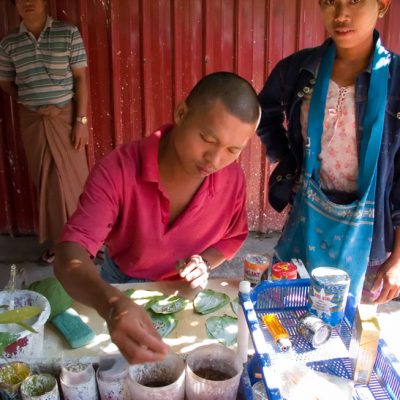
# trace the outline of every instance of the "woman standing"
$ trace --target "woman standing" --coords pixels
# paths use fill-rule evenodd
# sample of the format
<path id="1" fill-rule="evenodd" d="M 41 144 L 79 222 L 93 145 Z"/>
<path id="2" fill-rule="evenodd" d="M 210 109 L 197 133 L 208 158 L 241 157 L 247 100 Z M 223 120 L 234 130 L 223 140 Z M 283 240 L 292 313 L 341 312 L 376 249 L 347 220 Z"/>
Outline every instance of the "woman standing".
<path id="1" fill-rule="evenodd" d="M 293 257 L 301 258 L 310 271 L 319 266 L 332 266 L 347 270 L 351 279 L 350 293 L 359 301 L 365 280 L 364 295 L 377 303 L 386 302 L 400 294 L 400 223 L 400 63 L 399 56 L 384 49 L 375 28 L 378 18 L 383 18 L 390 5 L 390 0 L 319 0 L 321 14 L 330 38 L 320 46 L 295 53 L 280 62 L 274 69 L 259 96 L 262 108 L 262 117 L 258 134 L 266 148 L 268 159 L 278 164 L 269 181 L 269 198 L 272 206 L 280 212 L 289 203 L 293 204 L 289 218 L 275 250 L 278 259 L 287 260 Z"/>

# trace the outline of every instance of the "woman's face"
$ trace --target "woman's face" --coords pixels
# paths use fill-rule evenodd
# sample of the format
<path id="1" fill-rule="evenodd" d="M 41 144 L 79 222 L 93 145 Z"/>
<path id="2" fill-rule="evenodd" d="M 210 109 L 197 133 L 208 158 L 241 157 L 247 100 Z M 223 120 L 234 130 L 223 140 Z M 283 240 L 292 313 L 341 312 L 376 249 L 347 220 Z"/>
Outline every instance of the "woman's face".
<path id="1" fill-rule="evenodd" d="M 338 48 L 348 49 L 357 47 L 372 42 L 372 34 L 379 16 L 385 13 L 390 4 L 390 0 L 320 0 L 319 2 L 325 26 L 329 34 L 332 38 Z"/>

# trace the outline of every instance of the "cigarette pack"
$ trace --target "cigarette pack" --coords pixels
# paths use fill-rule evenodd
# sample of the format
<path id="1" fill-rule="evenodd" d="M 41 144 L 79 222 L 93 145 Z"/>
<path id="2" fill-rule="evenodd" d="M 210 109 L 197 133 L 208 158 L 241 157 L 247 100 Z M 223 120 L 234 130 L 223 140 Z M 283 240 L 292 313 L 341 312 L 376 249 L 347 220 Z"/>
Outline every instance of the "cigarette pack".
<path id="1" fill-rule="evenodd" d="M 378 321 L 376 317 L 376 306 L 368 304 L 360 304 L 358 307 L 353 327 L 350 348 L 350 352 L 353 369 L 353 379 L 355 384 L 368 384 L 375 361 L 376 357 L 380 333 L 380 329 Z"/>

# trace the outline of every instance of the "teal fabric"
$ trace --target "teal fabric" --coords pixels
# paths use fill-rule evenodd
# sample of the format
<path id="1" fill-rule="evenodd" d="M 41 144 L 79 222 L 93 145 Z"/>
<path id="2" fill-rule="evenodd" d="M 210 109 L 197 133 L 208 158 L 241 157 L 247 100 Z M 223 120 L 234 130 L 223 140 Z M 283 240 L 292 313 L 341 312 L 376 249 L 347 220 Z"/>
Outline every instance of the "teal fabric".
<path id="1" fill-rule="evenodd" d="M 335 56 L 335 48 L 332 44 L 323 56 L 310 104 L 307 139 L 305 150 L 305 166 L 302 174 L 303 180 L 284 231 L 275 249 L 278 259 L 285 261 L 294 257 L 302 259 L 309 271 L 321 266 L 337 267 L 346 271 L 351 277 L 350 292 L 354 302 L 358 303 L 371 249 L 373 231 L 377 165 L 382 137 L 388 86 L 390 56 L 378 38 L 374 51 L 366 114 L 363 122 L 364 130 L 361 145 L 358 186 L 359 195 L 357 200 L 347 205 L 336 204 L 329 200 L 320 187 L 319 177 L 320 161 L 318 157 L 321 151 L 321 141 L 327 93 Z"/>

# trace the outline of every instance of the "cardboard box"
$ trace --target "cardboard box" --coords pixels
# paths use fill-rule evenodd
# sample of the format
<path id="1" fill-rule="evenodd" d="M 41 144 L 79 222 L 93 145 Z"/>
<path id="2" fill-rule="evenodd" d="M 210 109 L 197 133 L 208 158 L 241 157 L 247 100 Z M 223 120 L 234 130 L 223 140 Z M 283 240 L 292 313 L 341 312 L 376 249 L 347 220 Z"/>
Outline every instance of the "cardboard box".
<path id="1" fill-rule="evenodd" d="M 378 321 L 376 317 L 376 305 L 360 304 L 358 307 L 353 327 L 352 336 L 350 347 L 350 354 L 352 362 L 354 383 L 359 384 L 368 384 L 371 376 L 376 357 L 380 333 L 380 329 Z"/>

